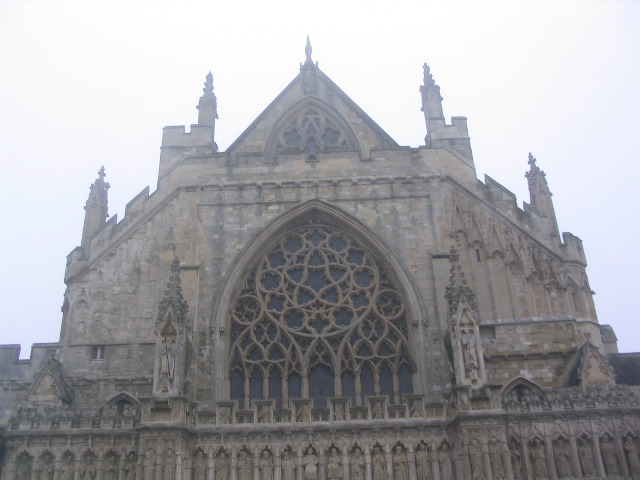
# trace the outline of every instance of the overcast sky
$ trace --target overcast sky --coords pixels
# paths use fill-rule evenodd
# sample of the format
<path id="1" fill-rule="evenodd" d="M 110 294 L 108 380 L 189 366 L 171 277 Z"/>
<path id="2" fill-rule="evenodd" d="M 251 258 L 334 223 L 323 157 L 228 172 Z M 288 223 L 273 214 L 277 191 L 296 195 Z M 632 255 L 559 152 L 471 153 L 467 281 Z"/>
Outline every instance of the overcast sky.
<path id="1" fill-rule="evenodd" d="M 547 174 L 561 231 L 569 231 L 583 239 L 600 322 L 614 326 L 621 351 L 640 351 L 637 277 L 640 271 L 638 196 L 640 171 L 637 141 L 640 129 L 640 2 L 543 2 L 479 2 L 276 1 L 268 2 L 16 1 L 0 1 L 0 266 L 0 344 L 21 343 L 23 359 L 29 357 L 31 343 L 58 341 L 64 288 L 63 278 L 66 256 L 80 242 L 86 197 L 101 165 L 105 166 L 110 187 L 109 213 L 122 219 L 125 204 L 147 185 L 155 190 L 162 126 L 197 123 L 196 106 L 207 71 L 212 70 L 219 113 L 215 140 L 223 151 L 298 73 L 307 34 L 312 38 L 313 56 L 320 68 L 401 145 L 420 146 L 424 141 L 425 130 L 419 91 L 423 62 L 428 62 L 444 98 L 445 116 L 467 116 L 478 178 L 487 174 L 518 195 L 518 203 L 529 200 L 524 175 L 530 150 Z"/>

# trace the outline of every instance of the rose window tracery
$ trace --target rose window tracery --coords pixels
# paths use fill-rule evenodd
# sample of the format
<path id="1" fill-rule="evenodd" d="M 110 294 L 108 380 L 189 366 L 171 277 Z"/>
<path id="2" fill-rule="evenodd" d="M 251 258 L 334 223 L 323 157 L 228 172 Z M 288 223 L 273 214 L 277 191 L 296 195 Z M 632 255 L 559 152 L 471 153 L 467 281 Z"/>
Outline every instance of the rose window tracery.
<path id="1" fill-rule="evenodd" d="M 360 404 L 366 395 L 387 395 L 392 403 L 401 401 L 400 394 L 412 392 L 412 363 L 408 339 L 406 312 L 401 294 L 376 258 L 346 233 L 319 222 L 289 232 L 261 258 L 256 268 L 248 275 L 243 289 L 234 303 L 231 311 L 230 356 L 230 396 L 248 408 L 251 399 L 274 398 L 281 405 L 290 398 L 312 397 L 316 406 L 324 405 L 328 396 L 348 396 Z"/>
<path id="2" fill-rule="evenodd" d="M 314 107 L 310 107 L 304 111 L 281 131 L 276 149 L 280 153 L 307 153 L 307 160 L 317 160 L 317 153 L 321 151 L 352 148 L 347 138 L 334 120 L 330 118 L 319 109 Z"/>

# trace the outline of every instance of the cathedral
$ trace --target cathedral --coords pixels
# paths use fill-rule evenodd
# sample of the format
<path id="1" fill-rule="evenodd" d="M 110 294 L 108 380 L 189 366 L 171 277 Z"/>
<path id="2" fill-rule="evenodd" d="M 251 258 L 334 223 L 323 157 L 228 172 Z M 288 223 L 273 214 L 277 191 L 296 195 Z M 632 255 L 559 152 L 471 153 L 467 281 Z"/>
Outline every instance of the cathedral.
<path id="1" fill-rule="evenodd" d="M 440 89 L 426 64 L 419 92 L 426 126 L 424 146 L 400 146 L 317 66 L 308 41 L 298 75 L 224 152 L 214 142 L 218 111 L 210 72 L 197 106 L 197 125 L 164 127 L 156 191 L 143 190 L 127 204 L 124 218 L 108 217 L 109 184 L 103 167 L 89 190 L 82 237 L 67 258 L 60 341 L 34 345 L 30 360 L 19 360 L 19 345 L 0 345 L 0 477 L 10 480 L 451 480 L 640 479 L 640 355 L 618 353 L 613 329 L 597 322 L 581 239 L 559 230 L 547 178 L 532 153 L 528 158 L 529 202 L 518 207 L 515 195 L 490 176 L 478 181 L 465 117 L 444 118 Z"/>

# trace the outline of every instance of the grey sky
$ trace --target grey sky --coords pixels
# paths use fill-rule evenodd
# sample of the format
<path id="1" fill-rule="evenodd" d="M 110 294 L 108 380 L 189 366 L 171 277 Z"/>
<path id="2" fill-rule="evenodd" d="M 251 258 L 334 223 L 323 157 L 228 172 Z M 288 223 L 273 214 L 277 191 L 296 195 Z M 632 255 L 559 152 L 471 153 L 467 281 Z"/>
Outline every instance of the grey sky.
<path id="1" fill-rule="evenodd" d="M 57 341 L 61 318 L 65 257 L 80 241 L 86 196 L 100 166 L 105 165 L 110 184 L 110 214 L 122 218 L 125 204 L 147 185 L 155 189 L 162 126 L 196 123 L 198 99 L 206 73 L 212 70 L 219 109 L 216 140 L 223 151 L 298 73 L 307 33 L 312 38 L 313 60 L 400 145 L 420 146 L 424 141 L 425 131 L 418 88 L 422 80 L 422 62 L 427 61 L 443 94 L 445 116 L 467 116 L 479 180 L 486 173 L 519 196 L 517 202 L 528 201 L 525 177 L 528 151 L 532 151 L 547 174 L 561 231 L 570 231 L 583 239 L 600 322 L 613 325 L 622 351 L 640 351 L 640 337 L 636 333 L 636 277 L 640 269 L 640 255 L 634 241 L 640 234 L 636 200 L 640 170 L 637 144 L 640 104 L 640 2 L 363 2 L 197 2 L 0 1 L 0 217 L 2 221 L 0 260 L 4 273 L 0 280 L 0 343 L 22 343 L 25 358 L 32 342 Z"/>

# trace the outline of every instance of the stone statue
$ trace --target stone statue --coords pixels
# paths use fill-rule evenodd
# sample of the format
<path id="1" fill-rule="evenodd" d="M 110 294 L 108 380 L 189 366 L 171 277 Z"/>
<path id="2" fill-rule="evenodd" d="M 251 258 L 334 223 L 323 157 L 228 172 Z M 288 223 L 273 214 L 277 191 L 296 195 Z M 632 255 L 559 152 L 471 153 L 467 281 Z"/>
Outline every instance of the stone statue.
<path id="1" fill-rule="evenodd" d="M 103 480 L 118 480 L 118 457 L 114 454 L 108 455 L 104 467 Z"/>
<path id="2" fill-rule="evenodd" d="M 327 463 L 327 480 L 342 480 L 342 462 L 337 448 L 333 446 L 330 450 L 330 454 Z"/>
<path id="3" fill-rule="evenodd" d="M 42 480 L 52 480 L 55 472 L 54 463 L 54 459 L 52 455 L 46 452 L 41 458 L 40 462 L 41 464 L 41 476 Z"/>
<path id="4" fill-rule="evenodd" d="M 395 447 L 394 452 L 392 458 L 393 472 L 394 480 L 409 480 L 409 477 L 407 461 L 407 457 L 402 447 L 398 445 Z"/>
<path id="5" fill-rule="evenodd" d="M 493 437 L 488 444 L 489 457 L 492 473 L 494 480 L 501 480 L 507 478 L 504 466 L 503 460 L 502 451 L 500 447 L 500 443 Z"/>
<path id="6" fill-rule="evenodd" d="M 73 455 L 67 452 L 62 458 L 60 470 L 60 477 L 59 475 L 60 480 L 73 480 L 74 476 L 74 460 Z"/>
<path id="7" fill-rule="evenodd" d="M 304 480 L 318 480 L 318 458 L 315 453 L 312 447 L 309 446 L 306 451 L 303 460 Z"/>
<path id="8" fill-rule="evenodd" d="M 451 454 L 449 446 L 447 442 L 443 442 L 438 453 L 438 459 L 440 471 L 440 476 L 441 480 L 453 480 L 453 475 L 451 459 Z"/>
<path id="9" fill-rule="evenodd" d="M 632 477 L 636 478 L 640 478 L 640 459 L 638 455 L 638 451 L 635 443 L 633 438 L 627 436 L 624 441 L 623 447 L 626 455 L 630 473 Z"/>
<path id="10" fill-rule="evenodd" d="M 608 477 L 622 476 L 619 465 L 616 452 L 616 446 L 614 440 L 609 434 L 605 434 L 600 441 L 600 446 L 602 457 L 606 472 Z"/>
<path id="11" fill-rule="evenodd" d="M 482 453 L 480 448 L 480 444 L 476 441 L 472 441 L 469 446 L 469 458 L 472 474 L 472 480 L 480 480 L 484 477 L 483 472 L 482 457 Z"/>
<path id="12" fill-rule="evenodd" d="M 273 460 L 271 454 L 269 450 L 264 450 L 261 455 L 259 462 L 260 480 L 273 480 L 274 476 Z"/>
<path id="13" fill-rule="evenodd" d="M 583 474 L 586 477 L 590 477 L 597 476 L 596 469 L 593 460 L 593 450 L 591 447 L 590 440 L 584 438 L 579 440 L 578 447 L 579 459 Z"/>
<path id="14" fill-rule="evenodd" d="M 296 469 L 295 460 L 291 454 L 289 450 L 285 450 L 282 455 L 281 465 L 282 467 L 282 480 L 295 480 L 296 476 Z"/>
<path id="15" fill-rule="evenodd" d="M 536 437 L 533 441 L 531 447 L 531 455 L 533 474 L 535 479 L 548 479 L 549 477 L 547 466 L 547 460 L 545 451 L 545 447 L 543 443 L 540 438 Z"/>
<path id="16" fill-rule="evenodd" d="M 559 479 L 560 478 L 569 478 L 574 476 L 573 473 L 572 462 L 567 439 L 559 438 L 556 443 L 554 450 L 554 458 Z"/>
<path id="17" fill-rule="evenodd" d="M 514 480 L 522 480 L 522 455 L 521 451 L 520 446 L 517 442 L 512 439 L 509 443 L 509 451 L 513 474 Z"/>
<path id="18" fill-rule="evenodd" d="M 387 476 L 386 466 L 386 462 L 382 450 L 379 446 L 373 448 L 373 453 L 371 461 L 372 465 L 372 480 L 386 480 Z"/>
<path id="19" fill-rule="evenodd" d="M 30 455 L 26 454 L 21 454 L 19 458 L 18 458 L 15 475 L 15 480 L 31 480 L 32 460 Z"/>
<path id="20" fill-rule="evenodd" d="M 149 449 L 145 454 L 143 461 L 143 480 L 154 480 L 154 476 L 155 464 L 154 460 L 156 455 Z"/>
<path id="21" fill-rule="evenodd" d="M 136 456 L 135 452 L 130 452 L 126 458 L 124 470 L 124 480 L 135 480 L 136 474 Z"/>
<path id="22" fill-rule="evenodd" d="M 365 474 L 365 460 L 363 456 L 362 451 L 357 447 L 353 452 L 353 456 L 351 460 L 351 471 L 350 480 L 364 480 Z"/>
<path id="23" fill-rule="evenodd" d="M 165 452 L 163 468 L 163 475 L 162 480 L 175 480 L 176 465 L 176 461 L 174 451 L 169 450 Z"/>
<path id="24" fill-rule="evenodd" d="M 218 455 L 215 466 L 215 472 L 214 476 L 215 480 L 230 480 L 230 471 L 228 457 L 225 451 L 221 451 Z M 240 470 L 240 464 L 237 469 Z M 239 473 L 238 475 L 239 479 L 240 477 Z"/>
<path id="25" fill-rule="evenodd" d="M 343 421 L 345 418 L 344 411 L 344 407 L 341 403 L 337 403 L 335 404 L 334 405 L 334 417 L 335 421 Z"/>
<path id="26" fill-rule="evenodd" d="M 252 480 L 253 476 L 253 469 L 252 462 L 248 455 L 246 451 L 241 451 L 238 456 L 237 475 L 238 480 Z"/>
<path id="27" fill-rule="evenodd" d="M 383 419 L 384 417 L 383 406 L 382 402 L 374 402 L 372 409 L 372 418 L 375 419 Z"/>
<path id="28" fill-rule="evenodd" d="M 429 458 L 429 454 L 426 447 L 423 443 L 420 443 L 417 448 L 416 453 L 416 460 L 417 480 L 432 480 L 431 470 L 430 465 Z"/>
<path id="29" fill-rule="evenodd" d="M 167 345 L 165 349 L 161 355 L 161 365 L 160 372 L 162 376 L 168 377 L 172 377 L 173 375 L 175 363 L 175 356 L 172 349 Z"/>
<path id="30" fill-rule="evenodd" d="M 80 471 L 80 480 L 95 480 L 97 472 L 95 455 L 89 454 L 83 457 L 82 463 Z"/>
<path id="31" fill-rule="evenodd" d="M 469 377 L 470 378 L 477 378 L 479 367 L 477 355 L 477 349 L 475 337 L 472 333 L 464 333 L 462 337 L 463 354 L 465 370 Z"/>
<path id="32" fill-rule="evenodd" d="M 192 470 L 192 480 L 206 480 L 206 476 L 205 459 L 204 453 L 202 450 L 198 449 L 195 454 L 193 459 Z"/>

